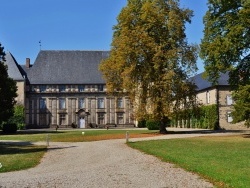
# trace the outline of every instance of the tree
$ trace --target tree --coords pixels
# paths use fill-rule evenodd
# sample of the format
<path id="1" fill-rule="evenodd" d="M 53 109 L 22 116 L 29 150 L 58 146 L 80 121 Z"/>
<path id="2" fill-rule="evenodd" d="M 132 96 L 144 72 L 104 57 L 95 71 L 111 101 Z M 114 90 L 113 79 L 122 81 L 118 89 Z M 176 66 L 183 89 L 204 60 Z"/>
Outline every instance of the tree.
<path id="1" fill-rule="evenodd" d="M 197 48 L 195 45 L 188 45 L 185 33 L 185 23 L 191 21 L 192 11 L 188 9 L 183 9 L 179 7 L 179 0 L 128 0 L 127 4 L 120 13 L 117 19 L 118 23 L 114 27 L 112 46 L 109 57 L 101 63 L 100 68 L 106 80 L 108 93 L 117 94 L 125 94 L 129 96 L 134 108 L 135 116 L 138 120 L 142 120 L 149 116 L 151 120 L 161 121 L 160 132 L 166 134 L 165 124 L 169 119 L 173 111 L 178 109 L 188 96 L 190 102 L 193 95 L 193 85 L 187 81 L 188 76 L 196 70 Z"/>
<path id="2" fill-rule="evenodd" d="M 238 95 L 237 93 L 246 92 L 250 95 L 248 88 L 250 83 L 250 29 L 249 25 L 250 23 L 250 0 L 223 0 L 219 1 L 215 0 L 208 0 L 208 10 L 204 18 L 205 29 L 204 30 L 204 36 L 200 48 L 201 48 L 200 55 L 203 60 L 204 58 L 206 74 L 208 75 L 209 80 L 216 84 L 221 72 L 229 71 L 229 81 L 235 90 L 234 98 L 236 101 L 237 110 L 243 110 L 243 108 L 238 108 L 242 101 L 244 100 L 243 95 Z M 245 101 L 249 105 L 250 101 Z M 239 119 L 236 116 L 232 118 Z M 244 113 L 243 111 L 239 113 Z"/>
<path id="3" fill-rule="evenodd" d="M 7 66 L 4 64 L 5 58 L 4 48 L 3 48 L 0 43 L 0 81 L 1 79 L 0 86 L 0 123 L 1 125 L 2 121 L 7 121 L 13 114 L 14 107 L 15 103 L 15 97 L 17 96 L 16 92 L 17 90 L 16 83 L 13 79 L 9 78 L 7 70 Z"/>

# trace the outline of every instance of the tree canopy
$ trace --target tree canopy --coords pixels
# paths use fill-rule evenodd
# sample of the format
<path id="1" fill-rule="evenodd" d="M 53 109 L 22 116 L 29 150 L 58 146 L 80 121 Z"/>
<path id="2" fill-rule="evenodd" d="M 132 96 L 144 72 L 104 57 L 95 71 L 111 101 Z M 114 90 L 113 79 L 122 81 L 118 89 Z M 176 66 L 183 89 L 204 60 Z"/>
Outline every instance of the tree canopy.
<path id="1" fill-rule="evenodd" d="M 215 84 L 220 74 L 218 73 L 229 71 L 230 73 L 230 83 L 235 86 L 242 85 L 250 84 L 250 77 L 249 79 L 250 71 L 250 26 L 250 0 L 208 0 L 208 10 L 204 18 L 204 38 L 202 39 L 200 56 L 204 60 L 206 73 L 208 74 L 210 80 Z"/>
<path id="2" fill-rule="evenodd" d="M 233 93 L 233 97 L 235 101 L 233 116 L 234 122 L 246 120 L 246 124 L 250 122 L 250 102 L 249 100 L 250 92 L 249 88 L 250 84 L 250 11 L 250 0 L 208 0 L 208 10 L 204 18 L 205 29 L 204 30 L 204 37 L 201 44 L 201 57 L 205 62 L 205 69 L 210 81 L 216 83 L 221 71 L 222 72 L 229 71 L 229 81 L 231 85 L 235 90 Z"/>
<path id="3" fill-rule="evenodd" d="M 17 96 L 16 91 L 17 91 L 16 82 L 8 76 L 7 67 L 4 63 L 5 59 L 5 56 L 4 49 L 1 45 L 1 42 L 0 45 L 0 81 L 1 79 L 0 86 L 0 123 L 2 123 L 2 121 L 7 121 L 13 114 L 14 106 L 16 102 L 15 101 L 15 97 Z"/>
<path id="4" fill-rule="evenodd" d="M 187 97 L 192 95 L 193 88 L 192 84 L 187 82 L 187 78 L 196 70 L 197 46 L 188 44 L 185 33 L 185 23 L 190 22 L 193 14 L 191 10 L 179 7 L 179 0 L 128 0 L 127 4 L 122 10 L 117 19 L 118 24 L 114 26 L 112 46 L 109 57 L 101 63 L 100 68 L 107 82 L 107 91 L 113 94 L 120 94 L 124 93 L 129 96 L 133 104 L 135 112 L 136 119 L 143 119 L 149 115 L 151 119 L 163 121 L 164 117 L 169 117 L 173 110 L 179 108 L 181 104 Z"/>

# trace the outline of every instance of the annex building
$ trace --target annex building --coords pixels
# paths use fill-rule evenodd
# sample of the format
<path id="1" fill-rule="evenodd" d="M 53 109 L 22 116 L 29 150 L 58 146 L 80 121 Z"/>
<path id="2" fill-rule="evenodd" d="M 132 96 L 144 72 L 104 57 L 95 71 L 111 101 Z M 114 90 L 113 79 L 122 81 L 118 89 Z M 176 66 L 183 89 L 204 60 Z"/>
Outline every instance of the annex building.
<path id="1" fill-rule="evenodd" d="M 107 95 L 106 90 L 106 84 L 98 67 L 101 61 L 109 56 L 109 51 L 74 51 L 52 50 L 41 50 L 38 55 L 33 65 L 30 64 L 30 58 L 26 59 L 25 65 L 19 65 L 10 52 L 6 53 L 6 63 L 8 67 L 9 76 L 13 78 L 17 83 L 18 91 L 17 103 L 24 104 L 26 116 L 25 119 L 27 128 L 56 127 L 54 126 L 65 127 L 75 126 L 79 128 L 112 126 L 121 127 L 132 127 L 136 126 L 136 121 L 133 117 L 133 110 L 128 97 L 115 97 Z M 198 74 L 191 79 L 197 85 L 197 101 L 205 105 L 218 104 L 219 123 L 221 128 L 228 129 L 243 128 L 244 126 L 230 124 L 232 120 L 231 114 L 233 102 L 230 87 L 228 83 L 228 74 L 222 74 L 216 86 L 214 86 L 204 78 L 202 78 L 202 74 Z"/>

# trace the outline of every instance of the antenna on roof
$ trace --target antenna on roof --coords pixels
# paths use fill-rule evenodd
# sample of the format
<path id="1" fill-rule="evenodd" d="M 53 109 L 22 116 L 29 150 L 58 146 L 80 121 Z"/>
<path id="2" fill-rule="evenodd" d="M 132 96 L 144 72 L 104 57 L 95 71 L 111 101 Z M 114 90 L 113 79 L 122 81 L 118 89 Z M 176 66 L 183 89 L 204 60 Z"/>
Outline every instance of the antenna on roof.
<path id="1" fill-rule="evenodd" d="M 41 51 L 41 39 L 39 42 L 40 49 Z"/>

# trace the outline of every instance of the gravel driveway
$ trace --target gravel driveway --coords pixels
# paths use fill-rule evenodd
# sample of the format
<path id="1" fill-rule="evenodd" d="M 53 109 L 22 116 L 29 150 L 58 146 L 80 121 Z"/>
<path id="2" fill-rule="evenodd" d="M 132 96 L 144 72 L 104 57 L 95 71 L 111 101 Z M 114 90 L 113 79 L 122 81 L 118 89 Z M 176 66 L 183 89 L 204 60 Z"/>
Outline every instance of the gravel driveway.
<path id="1" fill-rule="evenodd" d="M 42 188 L 46 187 L 51 188 L 71 188 L 75 187 L 98 188 L 102 187 L 109 188 L 126 188 L 131 187 L 135 188 L 140 187 L 147 188 L 192 188 L 199 187 L 204 188 L 214 186 L 202 179 L 197 175 L 187 172 L 180 168 L 176 168 L 171 164 L 163 162 L 152 156 L 144 154 L 127 146 L 124 139 L 119 140 L 112 140 L 91 142 L 71 143 L 50 143 L 49 150 L 45 155 L 41 162 L 37 167 L 30 169 L 16 172 L 2 173 L 0 175 L 0 187 L 15 188 L 24 188 L 37 187 Z M 198 135 L 192 134 L 191 136 L 200 136 Z M 158 137 L 163 139 L 167 137 Z M 189 137 L 188 135 L 184 135 L 185 137 Z"/>

